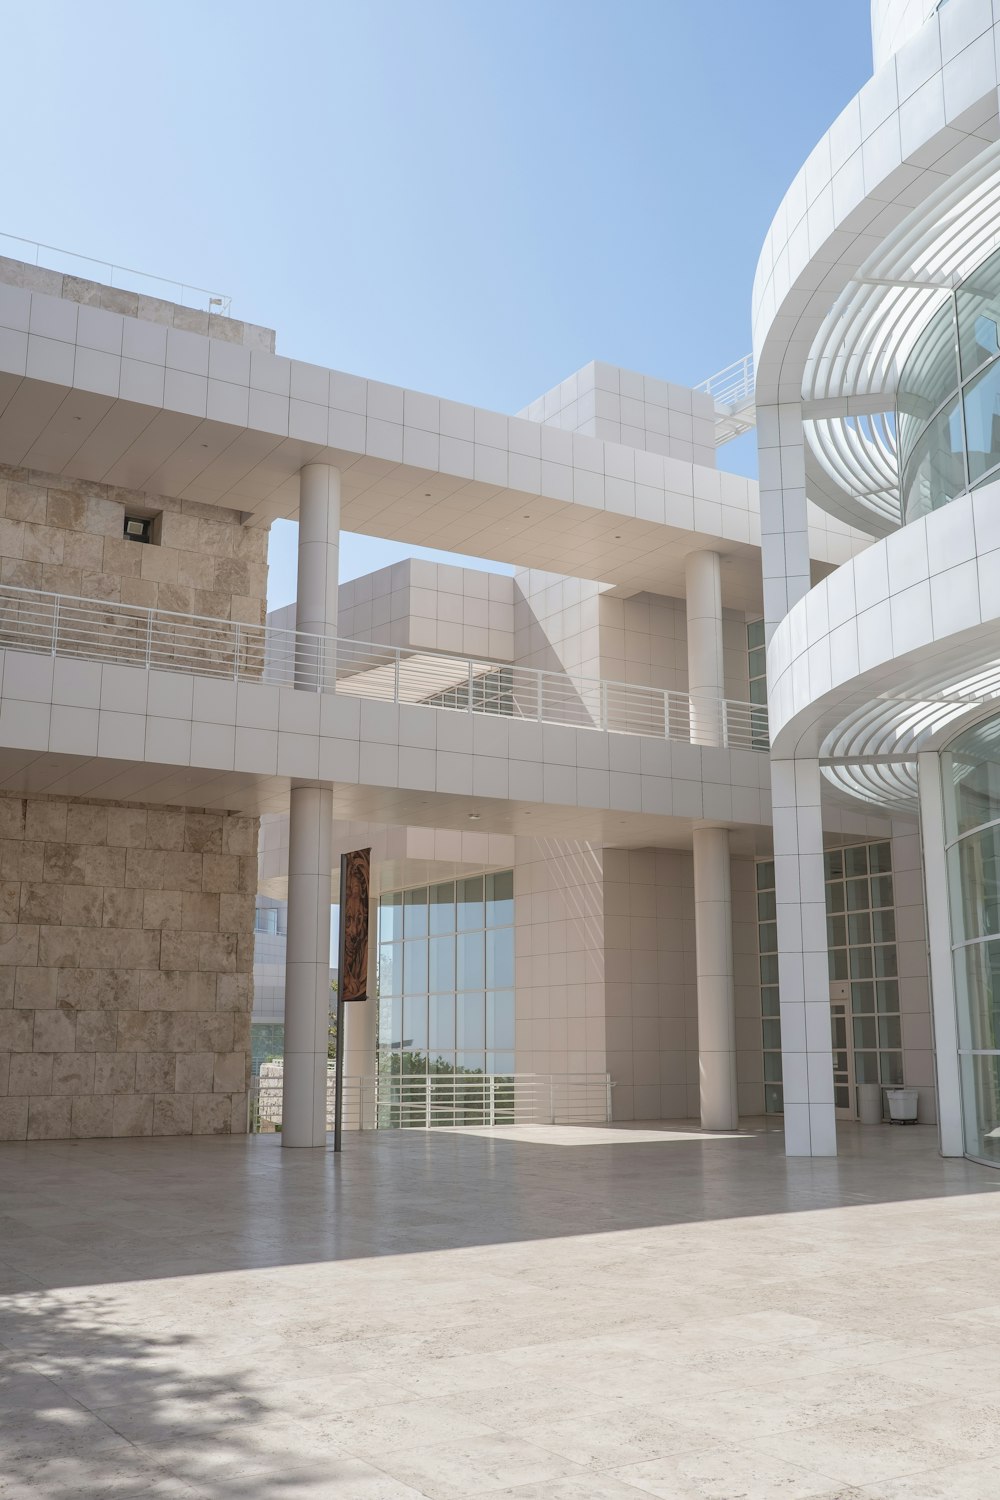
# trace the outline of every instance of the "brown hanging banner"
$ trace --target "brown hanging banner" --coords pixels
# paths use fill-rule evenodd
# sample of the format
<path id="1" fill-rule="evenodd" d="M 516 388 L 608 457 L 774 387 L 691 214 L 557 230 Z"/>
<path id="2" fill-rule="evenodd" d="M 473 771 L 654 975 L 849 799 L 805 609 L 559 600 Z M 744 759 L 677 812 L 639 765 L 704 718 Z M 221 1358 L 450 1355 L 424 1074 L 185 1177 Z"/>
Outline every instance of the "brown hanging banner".
<path id="1" fill-rule="evenodd" d="M 342 1123 L 343 1119 L 345 1003 L 367 1001 L 369 923 L 370 848 L 341 854 L 341 870 L 339 923 L 337 1015 L 335 1065 L 334 1152 L 342 1150 Z"/>
<path id="2" fill-rule="evenodd" d="M 366 1001 L 368 973 L 370 849 L 362 849 L 342 855 L 341 888 L 341 936 L 338 987 L 339 997 L 345 1002 Z"/>

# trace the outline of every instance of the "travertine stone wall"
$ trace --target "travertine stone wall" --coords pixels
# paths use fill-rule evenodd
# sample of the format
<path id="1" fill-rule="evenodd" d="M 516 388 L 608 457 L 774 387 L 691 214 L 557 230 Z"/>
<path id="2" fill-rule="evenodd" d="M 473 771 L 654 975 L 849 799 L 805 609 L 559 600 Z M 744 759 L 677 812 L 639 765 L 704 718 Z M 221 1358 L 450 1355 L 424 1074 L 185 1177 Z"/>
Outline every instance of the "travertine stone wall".
<path id="1" fill-rule="evenodd" d="M 249 1032 L 252 1001 L 253 913 L 257 865 L 257 819 L 228 814 L 0 795 L 0 1140 L 225 1133 L 244 1131 L 250 1058 Z"/>
<path id="2" fill-rule="evenodd" d="M 267 580 L 268 529 L 242 526 L 240 514 L 230 509 L 0 466 L 0 583 L 80 597 L 257 624 L 263 623 Z M 161 516 L 158 544 L 141 544 L 123 539 L 125 512 Z"/>

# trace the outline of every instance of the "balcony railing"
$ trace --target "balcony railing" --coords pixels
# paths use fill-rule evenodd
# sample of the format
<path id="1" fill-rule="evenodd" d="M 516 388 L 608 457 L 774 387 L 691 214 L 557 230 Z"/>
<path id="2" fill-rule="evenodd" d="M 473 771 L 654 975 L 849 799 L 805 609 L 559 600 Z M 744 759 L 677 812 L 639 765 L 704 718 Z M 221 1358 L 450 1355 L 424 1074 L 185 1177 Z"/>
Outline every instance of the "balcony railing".
<path id="1" fill-rule="evenodd" d="M 455 1074 L 344 1076 L 343 1122 L 347 1130 L 416 1128 L 420 1129 L 542 1124 L 597 1124 L 611 1122 L 613 1081 L 607 1073 L 554 1075 L 538 1074 L 504 1075 L 465 1073 Z M 248 1129 L 254 1133 L 281 1129 L 283 1062 L 276 1061 L 263 1064 L 258 1078 L 253 1079 L 248 1102 Z M 327 1077 L 327 1129 L 333 1131 L 335 1071 L 331 1065 Z"/>
<path id="2" fill-rule="evenodd" d="M 525 667 L 345 639 L 0 585 L 0 648 L 233 680 L 303 687 L 398 704 L 420 704 L 444 709 L 741 749 L 767 750 L 767 712 L 764 706 Z"/>

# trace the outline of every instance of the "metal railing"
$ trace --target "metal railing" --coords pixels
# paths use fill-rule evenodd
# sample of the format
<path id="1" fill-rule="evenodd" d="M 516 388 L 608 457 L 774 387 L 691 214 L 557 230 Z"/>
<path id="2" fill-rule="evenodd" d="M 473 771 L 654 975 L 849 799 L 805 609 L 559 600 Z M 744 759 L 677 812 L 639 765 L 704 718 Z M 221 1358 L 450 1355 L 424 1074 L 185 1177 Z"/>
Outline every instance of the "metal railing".
<path id="1" fill-rule="evenodd" d="M 753 354 L 748 354 L 692 388 L 711 396 L 716 406 L 716 444 L 720 445 L 752 429 L 755 424 L 755 375 Z"/>
<path id="2" fill-rule="evenodd" d="M 5 232 L 0 232 L 0 254 L 57 272 L 95 281 L 103 285 L 192 307 L 220 316 L 231 316 L 231 297 L 205 288 L 140 271 Z"/>
<path id="3" fill-rule="evenodd" d="M 426 1075 L 390 1075 L 344 1076 L 344 1129 L 458 1128 L 508 1125 L 609 1123 L 612 1118 L 612 1081 L 609 1074 L 571 1074 L 567 1075 L 446 1073 Z M 260 1077 L 252 1080 L 247 1127 L 252 1133 L 281 1130 L 283 1063 L 276 1061 L 262 1065 Z M 327 1128 L 333 1130 L 335 1073 L 331 1066 L 327 1076 Z"/>
<path id="4" fill-rule="evenodd" d="M 0 648 L 236 680 L 296 686 L 399 704 L 420 704 L 444 709 L 743 749 L 767 749 L 767 711 L 764 705 L 692 696 L 682 692 L 345 639 L 0 585 Z"/>

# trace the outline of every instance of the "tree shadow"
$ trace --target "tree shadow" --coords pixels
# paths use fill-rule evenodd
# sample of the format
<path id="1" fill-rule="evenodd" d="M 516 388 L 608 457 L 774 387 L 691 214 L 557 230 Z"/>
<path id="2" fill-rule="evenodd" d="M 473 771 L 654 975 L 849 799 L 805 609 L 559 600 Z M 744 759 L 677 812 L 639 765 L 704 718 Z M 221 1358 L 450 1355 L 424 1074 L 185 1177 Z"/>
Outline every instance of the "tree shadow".
<path id="1" fill-rule="evenodd" d="M 183 1356 L 197 1353 L 198 1337 L 190 1334 L 148 1333 L 122 1328 L 122 1309 L 112 1296 L 93 1292 L 37 1292 L 23 1292 L 0 1301 L 0 1493 L 60 1500 L 118 1496 L 148 1500 L 188 1500 L 210 1494 L 294 1496 L 303 1486 L 314 1486 L 329 1471 L 319 1458 L 311 1463 L 291 1442 L 287 1472 L 281 1472 L 282 1445 L 271 1419 L 275 1414 L 242 1370 L 219 1374 L 217 1359 L 210 1374 Z M 238 1308 L 233 1316 L 251 1316 Z"/>

